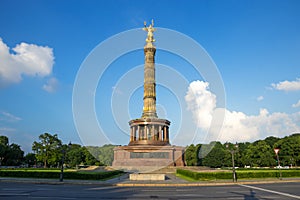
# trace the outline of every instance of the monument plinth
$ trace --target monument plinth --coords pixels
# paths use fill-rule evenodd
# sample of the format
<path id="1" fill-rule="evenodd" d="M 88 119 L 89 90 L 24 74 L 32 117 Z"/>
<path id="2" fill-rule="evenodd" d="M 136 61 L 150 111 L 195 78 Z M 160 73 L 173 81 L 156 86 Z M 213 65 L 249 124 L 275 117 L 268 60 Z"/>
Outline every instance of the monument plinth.
<path id="1" fill-rule="evenodd" d="M 122 146 L 114 148 L 114 156 L 113 167 L 128 169 L 137 169 L 140 171 L 146 170 L 151 172 L 151 166 L 154 169 L 158 167 L 171 166 L 184 166 L 184 162 L 183 158 L 184 148 L 176 146 L 171 146 L 169 140 L 169 131 L 170 121 L 158 118 L 156 111 L 156 94 L 155 71 L 155 58 L 156 48 L 154 44 L 155 40 L 153 36 L 155 30 L 153 22 L 147 27 L 145 22 L 143 30 L 147 31 L 146 43 L 144 47 L 145 62 L 144 67 L 144 87 L 143 108 L 143 112 L 141 118 L 129 121 L 130 129 L 130 141 L 128 146 Z"/>

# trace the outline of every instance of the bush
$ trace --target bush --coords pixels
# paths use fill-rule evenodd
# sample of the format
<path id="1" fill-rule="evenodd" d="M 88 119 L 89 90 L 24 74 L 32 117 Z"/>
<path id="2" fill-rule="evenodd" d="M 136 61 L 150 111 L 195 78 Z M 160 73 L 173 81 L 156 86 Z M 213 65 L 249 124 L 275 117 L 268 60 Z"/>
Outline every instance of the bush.
<path id="1" fill-rule="evenodd" d="M 238 178 L 244 179 L 249 178 L 279 178 L 280 176 L 280 171 L 278 170 L 255 170 L 251 171 L 247 170 L 249 171 L 238 171 L 237 174 Z M 283 177 L 300 177 L 300 171 L 292 169 L 293 170 L 281 170 L 282 176 Z"/>
<path id="2" fill-rule="evenodd" d="M 96 173 L 90 173 L 84 172 L 86 173 L 74 172 L 68 172 L 64 173 L 64 178 L 69 179 L 89 180 L 100 180 L 107 179 L 111 177 L 115 176 L 119 174 L 121 174 L 124 172 L 120 171 L 117 170 L 115 171 L 100 172 Z"/>
<path id="3" fill-rule="evenodd" d="M 50 171 L 42 170 L 0 170 L 0 177 L 12 177 L 33 178 L 43 178 L 58 179 L 60 176 L 60 171 L 56 170 L 48 170 Z M 86 173 L 88 172 L 83 173 L 74 171 L 65 171 L 64 174 L 64 178 L 67 179 L 91 180 L 100 180 L 107 179 L 116 175 L 124 173 L 121 171 L 116 170 L 116 171 L 99 172 L 95 173 Z"/>
<path id="4" fill-rule="evenodd" d="M 197 172 L 186 170 L 181 169 L 177 169 L 177 174 L 178 174 L 191 178 L 195 180 L 208 180 L 227 179 L 232 179 L 232 172 Z M 260 178 L 278 178 L 280 175 L 279 170 L 249 170 L 247 171 L 236 171 L 238 180 L 239 179 L 243 179 Z M 298 170 L 281 170 L 282 174 L 282 177 L 300 177 L 300 171 Z"/>
<path id="5" fill-rule="evenodd" d="M 230 172 L 195 172 L 187 170 L 177 169 L 177 174 L 178 174 L 191 178 L 195 180 L 208 180 L 225 179 L 231 179 L 232 177 L 232 173 Z"/>

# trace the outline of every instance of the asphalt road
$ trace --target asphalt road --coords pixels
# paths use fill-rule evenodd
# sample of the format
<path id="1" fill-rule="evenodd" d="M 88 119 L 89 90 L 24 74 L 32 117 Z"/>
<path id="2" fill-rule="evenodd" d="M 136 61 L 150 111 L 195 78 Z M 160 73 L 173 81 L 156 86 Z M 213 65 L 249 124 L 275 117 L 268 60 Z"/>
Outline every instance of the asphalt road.
<path id="1" fill-rule="evenodd" d="M 42 184 L 22 183 L 0 182 L 0 200 L 10 199 L 13 200 L 36 199 L 66 199 L 70 200 L 75 199 L 168 199 L 172 200 L 179 199 L 206 199 L 210 200 L 217 199 L 246 200 L 270 200 L 283 199 L 285 200 L 300 199 L 300 183 L 284 183 L 268 184 L 246 185 L 209 186 L 187 187 L 112 187 L 114 186 L 107 187 L 95 185 L 74 185 L 66 184 L 60 185 Z"/>

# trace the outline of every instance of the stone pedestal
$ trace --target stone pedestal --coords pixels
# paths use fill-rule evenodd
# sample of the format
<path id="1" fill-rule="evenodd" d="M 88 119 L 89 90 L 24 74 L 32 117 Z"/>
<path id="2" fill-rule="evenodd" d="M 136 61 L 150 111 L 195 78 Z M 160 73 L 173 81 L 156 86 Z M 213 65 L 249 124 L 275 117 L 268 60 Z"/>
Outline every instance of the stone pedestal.
<path id="1" fill-rule="evenodd" d="M 167 166 L 184 166 L 184 160 L 183 156 L 184 152 L 184 147 L 172 146 L 168 145 L 168 146 L 141 145 L 135 146 L 120 146 L 114 148 L 114 160 L 112 166 L 116 169 L 120 169 L 128 171 L 141 172 L 151 172 Z"/>
<path id="2" fill-rule="evenodd" d="M 146 181 L 150 181 L 165 180 L 165 174 L 130 174 L 129 179 L 135 181 L 141 181 L 139 180 Z"/>

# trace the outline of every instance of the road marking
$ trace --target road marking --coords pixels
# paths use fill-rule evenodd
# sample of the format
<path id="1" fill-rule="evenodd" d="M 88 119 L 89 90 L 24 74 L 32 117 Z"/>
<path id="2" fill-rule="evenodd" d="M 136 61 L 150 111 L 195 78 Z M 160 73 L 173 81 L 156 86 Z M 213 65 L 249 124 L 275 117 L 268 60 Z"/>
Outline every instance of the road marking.
<path id="1" fill-rule="evenodd" d="M 171 190 L 166 190 L 160 189 L 162 190 L 156 189 L 143 189 L 140 191 L 147 192 L 168 192 Z"/>
<path id="2" fill-rule="evenodd" d="M 104 190 L 113 189 L 116 187 L 112 186 L 109 186 L 105 187 L 96 187 L 84 189 L 87 190 Z"/>
<path id="3" fill-rule="evenodd" d="M 290 194 L 286 193 L 280 192 L 275 191 L 261 188 L 253 186 L 246 185 L 240 184 L 239 185 L 241 186 L 254 189 L 263 191 L 271 193 L 278 194 L 284 196 L 290 197 L 298 199 L 300 199 L 300 196 Z"/>
<path id="4" fill-rule="evenodd" d="M 7 193 L 1 193 L 0 196 L 29 196 L 30 194 L 25 193 L 21 194 Z"/>
<path id="5" fill-rule="evenodd" d="M 49 197 L 50 196 L 30 196 L 30 198 L 39 199 L 49 199 Z M 51 198 L 57 198 L 61 199 L 72 200 L 77 199 L 77 197 L 74 198 L 70 197 L 72 198 L 66 197 L 59 197 L 54 196 L 50 197 Z"/>

